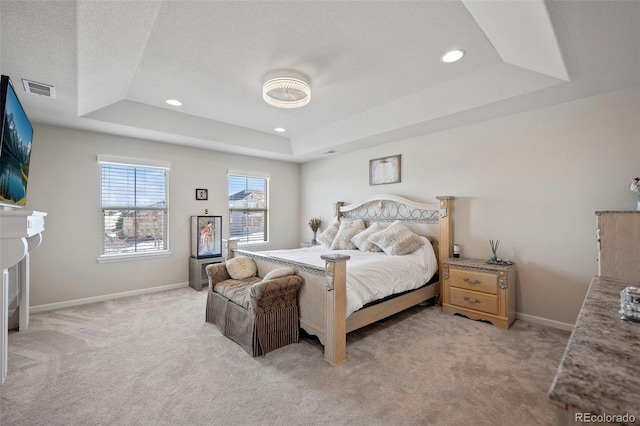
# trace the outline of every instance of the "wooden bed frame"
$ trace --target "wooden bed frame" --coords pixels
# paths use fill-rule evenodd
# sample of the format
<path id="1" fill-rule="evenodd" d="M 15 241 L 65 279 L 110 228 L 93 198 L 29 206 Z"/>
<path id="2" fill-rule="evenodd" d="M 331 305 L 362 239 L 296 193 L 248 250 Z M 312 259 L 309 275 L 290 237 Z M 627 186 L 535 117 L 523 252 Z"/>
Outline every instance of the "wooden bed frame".
<path id="1" fill-rule="evenodd" d="M 346 362 L 346 334 L 357 329 L 399 312 L 424 301 L 439 296 L 443 277 L 440 281 L 363 308 L 346 317 L 346 271 L 348 256 L 338 254 L 321 256 L 326 263 L 325 268 L 268 256 L 257 252 L 251 252 L 237 249 L 233 241 L 229 241 L 228 252 L 230 257 L 240 255 L 252 258 L 258 266 L 258 275 L 262 276 L 271 270 L 285 266 L 292 267 L 304 280 L 299 296 L 300 327 L 310 334 L 317 336 L 324 347 L 324 359 L 332 365 L 338 365 Z M 426 204 L 391 195 L 383 195 L 368 198 L 356 204 L 346 206 L 341 202 L 336 202 L 334 215 L 339 219 L 362 219 L 366 222 L 391 222 L 399 220 L 408 225 L 415 233 L 428 237 L 432 243 L 438 259 L 439 271 L 443 261 L 450 257 L 452 249 L 453 224 L 452 219 L 454 197 L 448 196 L 437 197 L 439 204 Z"/>

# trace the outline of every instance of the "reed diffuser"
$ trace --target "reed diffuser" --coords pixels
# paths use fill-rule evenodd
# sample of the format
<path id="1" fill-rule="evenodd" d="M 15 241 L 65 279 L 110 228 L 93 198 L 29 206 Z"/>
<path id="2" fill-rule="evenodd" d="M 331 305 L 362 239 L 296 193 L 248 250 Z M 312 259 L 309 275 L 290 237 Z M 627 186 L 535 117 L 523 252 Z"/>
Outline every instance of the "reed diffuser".
<path id="1" fill-rule="evenodd" d="M 491 262 L 497 262 L 497 251 L 499 243 L 499 240 L 489 240 L 491 248 L 492 253 L 490 259 Z"/>

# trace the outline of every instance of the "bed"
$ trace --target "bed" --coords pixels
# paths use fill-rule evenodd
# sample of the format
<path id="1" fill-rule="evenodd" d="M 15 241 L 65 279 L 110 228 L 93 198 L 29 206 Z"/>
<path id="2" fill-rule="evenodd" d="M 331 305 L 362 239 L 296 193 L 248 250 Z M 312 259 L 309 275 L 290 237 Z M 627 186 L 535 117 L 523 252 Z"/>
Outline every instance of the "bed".
<path id="1" fill-rule="evenodd" d="M 339 365 L 346 361 L 346 335 L 350 332 L 428 300 L 439 297 L 441 284 L 437 274 L 442 262 L 451 256 L 453 228 L 452 213 L 454 196 L 437 197 L 439 203 L 427 204 L 392 195 L 372 196 L 350 206 L 338 201 L 334 205 L 334 218 L 340 221 L 364 221 L 369 226 L 376 222 L 393 223 L 399 221 L 425 240 L 425 244 L 415 251 L 401 256 L 389 256 L 384 253 L 363 253 L 358 250 L 330 250 L 325 245 L 302 249 L 255 252 L 237 249 L 229 240 L 229 256 L 246 256 L 252 258 L 258 267 L 259 277 L 277 268 L 290 267 L 304 280 L 298 296 L 299 304 L 300 325 L 308 334 L 317 336 L 324 347 L 324 359 L 332 365 Z M 423 262 L 420 268 L 414 268 L 414 264 Z M 360 291 L 364 287 L 369 291 Z"/>

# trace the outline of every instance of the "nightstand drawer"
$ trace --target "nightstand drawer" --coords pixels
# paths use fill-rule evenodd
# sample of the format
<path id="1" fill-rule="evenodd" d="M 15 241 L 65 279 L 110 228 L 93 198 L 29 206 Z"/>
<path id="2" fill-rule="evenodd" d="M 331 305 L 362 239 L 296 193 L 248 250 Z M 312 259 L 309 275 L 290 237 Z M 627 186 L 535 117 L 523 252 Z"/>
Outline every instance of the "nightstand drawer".
<path id="1" fill-rule="evenodd" d="M 472 271 L 456 269 L 452 269 L 450 272 L 450 286 L 465 289 L 494 294 L 498 294 L 498 278 L 497 274 L 479 272 L 477 271 Z"/>
<path id="2" fill-rule="evenodd" d="M 473 291 L 463 290 L 458 288 L 450 287 L 450 304 L 496 315 L 498 314 L 498 296 L 490 294 Z"/>

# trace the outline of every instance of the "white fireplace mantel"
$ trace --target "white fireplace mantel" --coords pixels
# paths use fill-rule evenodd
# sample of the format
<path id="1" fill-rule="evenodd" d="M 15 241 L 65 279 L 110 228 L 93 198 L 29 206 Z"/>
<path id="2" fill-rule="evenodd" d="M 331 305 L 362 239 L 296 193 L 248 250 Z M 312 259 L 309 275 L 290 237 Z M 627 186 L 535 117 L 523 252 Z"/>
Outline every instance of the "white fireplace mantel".
<path id="1" fill-rule="evenodd" d="M 2 335 L 0 339 L 0 385 L 4 382 L 7 373 L 8 355 L 8 269 L 19 264 L 18 277 L 20 288 L 20 300 L 19 329 L 24 330 L 28 326 L 29 314 L 29 252 L 38 247 L 43 239 L 41 234 L 44 230 L 44 217 L 48 214 L 44 212 L 21 210 L 0 210 L 0 268 L 2 272 L 2 287 L 0 305 L 0 327 Z"/>

